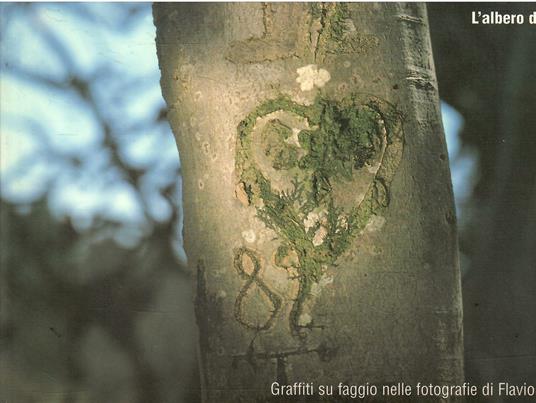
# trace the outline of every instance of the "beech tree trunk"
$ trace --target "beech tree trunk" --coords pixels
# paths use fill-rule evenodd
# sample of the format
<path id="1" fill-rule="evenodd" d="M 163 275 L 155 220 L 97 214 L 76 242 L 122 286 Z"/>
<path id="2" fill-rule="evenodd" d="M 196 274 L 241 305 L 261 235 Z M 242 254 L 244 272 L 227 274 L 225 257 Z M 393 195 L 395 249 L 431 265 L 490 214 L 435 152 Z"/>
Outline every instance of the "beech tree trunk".
<path id="1" fill-rule="evenodd" d="M 188 4 L 156 4 L 154 9 L 162 89 L 180 152 L 184 179 L 184 240 L 190 268 L 197 274 L 195 307 L 198 323 L 202 394 L 204 402 L 232 402 L 273 401 L 272 384 L 310 383 L 314 385 L 415 383 L 454 384 L 463 380 L 461 305 L 455 213 L 424 4 L 340 4 L 268 3 Z M 299 401 L 300 397 L 286 397 L 287 401 Z"/>

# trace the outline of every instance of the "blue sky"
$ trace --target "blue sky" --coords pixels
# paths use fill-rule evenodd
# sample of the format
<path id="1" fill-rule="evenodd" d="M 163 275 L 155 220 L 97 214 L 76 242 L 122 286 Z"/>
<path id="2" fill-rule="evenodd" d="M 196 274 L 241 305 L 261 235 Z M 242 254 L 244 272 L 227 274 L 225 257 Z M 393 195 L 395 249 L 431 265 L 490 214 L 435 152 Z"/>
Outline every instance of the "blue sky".
<path id="1" fill-rule="evenodd" d="M 170 219 L 172 206 L 161 196 L 159 190 L 175 178 L 179 162 L 175 143 L 168 124 L 155 124 L 155 118 L 164 105 L 159 88 L 159 74 L 154 41 L 155 31 L 149 4 L 136 5 L 135 23 L 118 28 L 131 11 L 128 4 L 93 3 L 76 6 L 69 4 L 33 4 L 29 7 L 2 4 L 3 26 L 1 48 L 2 59 L 0 108 L 2 197 L 8 201 L 25 205 L 46 196 L 52 213 L 58 217 L 68 216 L 79 230 L 90 228 L 95 217 L 122 223 L 131 227 L 143 225 L 145 208 L 151 220 L 164 221 Z M 122 161 L 128 166 L 146 172 L 140 182 L 141 194 L 112 167 L 109 153 L 104 146 L 103 124 L 98 119 L 104 119 L 111 130 Z M 90 90 L 97 111 L 93 110 L 79 93 L 62 84 L 73 77 L 79 77 L 91 83 Z"/>

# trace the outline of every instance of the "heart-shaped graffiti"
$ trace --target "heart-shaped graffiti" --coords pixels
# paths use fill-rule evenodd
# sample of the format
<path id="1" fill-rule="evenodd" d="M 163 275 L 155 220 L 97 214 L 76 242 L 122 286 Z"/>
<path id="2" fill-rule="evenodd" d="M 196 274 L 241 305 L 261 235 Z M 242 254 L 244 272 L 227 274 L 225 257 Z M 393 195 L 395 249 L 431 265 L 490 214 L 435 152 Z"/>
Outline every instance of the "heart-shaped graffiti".
<path id="1" fill-rule="evenodd" d="M 361 98 L 357 95 L 340 100 L 334 100 L 318 97 L 313 105 L 301 105 L 284 96 L 263 102 L 239 124 L 236 161 L 238 180 L 237 188 L 243 202 L 256 208 L 258 218 L 278 235 L 280 245 L 275 254 L 275 265 L 295 272 L 299 288 L 289 316 L 290 329 L 294 336 L 305 338 L 309 325 L 300 320 L 304 304 L 314 284 L 319 282 L 328 267 L 335 265 L 337 259 L 348 250 L 352 240 L 367 224 L 372 217 L 381 213 L 389 204 L 389 187 L 402 156 L 403 134 L 400 113 L 391 104 L 374 97 Z"/>

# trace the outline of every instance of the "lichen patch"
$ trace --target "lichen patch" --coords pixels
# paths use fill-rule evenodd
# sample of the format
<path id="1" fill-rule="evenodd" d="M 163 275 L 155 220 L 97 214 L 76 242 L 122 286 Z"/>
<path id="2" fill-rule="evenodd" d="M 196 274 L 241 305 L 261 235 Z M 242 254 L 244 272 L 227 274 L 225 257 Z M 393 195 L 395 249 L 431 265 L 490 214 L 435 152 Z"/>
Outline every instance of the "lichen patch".
<path id="1" fill-rule="evenodd" d="M 315 87 L 320 88 L 324 87 L 327 82 L 331 79 L 330 73 L 326 70 L 321 68 L 319 69 L 317 65 L 311 64 L 298 68 L 297 71 L 298 76 L 295 81 L 300 84 L 301 91 L 312 91 Z"/>
<path id="2" fill-rule="evenodd" d="M 308 213 L 306 217 L 303 222 L 305 231 L 308 232 L 311 228 L 315 227 L 318 223 L 325 223 L 325 219 L 327 214 L 327 210 L 323 209 L 321 210 L 314 210 Z"/>
<path id="3" fill-rule="evenodd" d="M 255 232 L 251 229 L 250 229 L 242 232 L 242 236 L 246 242 L 251 243 L 255 242 L 256 238 L 256 236 Z"/>
<path id="4" fill-rule="evenodd" d="M 311 211 L 304 220 L 303 222 L 305 231 L 308 232 L 310 228 L 312 228 L 319 220 L 319 215 L 316 211 Z"/>

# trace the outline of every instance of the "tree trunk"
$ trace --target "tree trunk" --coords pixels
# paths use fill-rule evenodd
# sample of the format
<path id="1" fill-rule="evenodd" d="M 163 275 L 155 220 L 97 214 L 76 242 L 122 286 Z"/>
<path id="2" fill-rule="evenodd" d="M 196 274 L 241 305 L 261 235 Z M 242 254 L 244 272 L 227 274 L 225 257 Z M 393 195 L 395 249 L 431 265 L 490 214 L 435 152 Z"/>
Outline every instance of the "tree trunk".
<path id="1" fill-rule="evenodd" d="M 461 306 L 455 216 L 446 149 L 443 136 L 424 4 L 282 4 L 157 4 L 154 9 L 162 90 L 169 108 L 169 118 L 179 146 L 184 178 L 184 239 L 190 267 L 197 272 L 196 312 L 199 326 L 203 402 L 271 401 L 273 383 L 308 382 L 319 392 L 319 385 L 335 385 L 334 397 L 340 381 L 349 385 L 429 382 L 454 384 L 462 380 Z"/>

